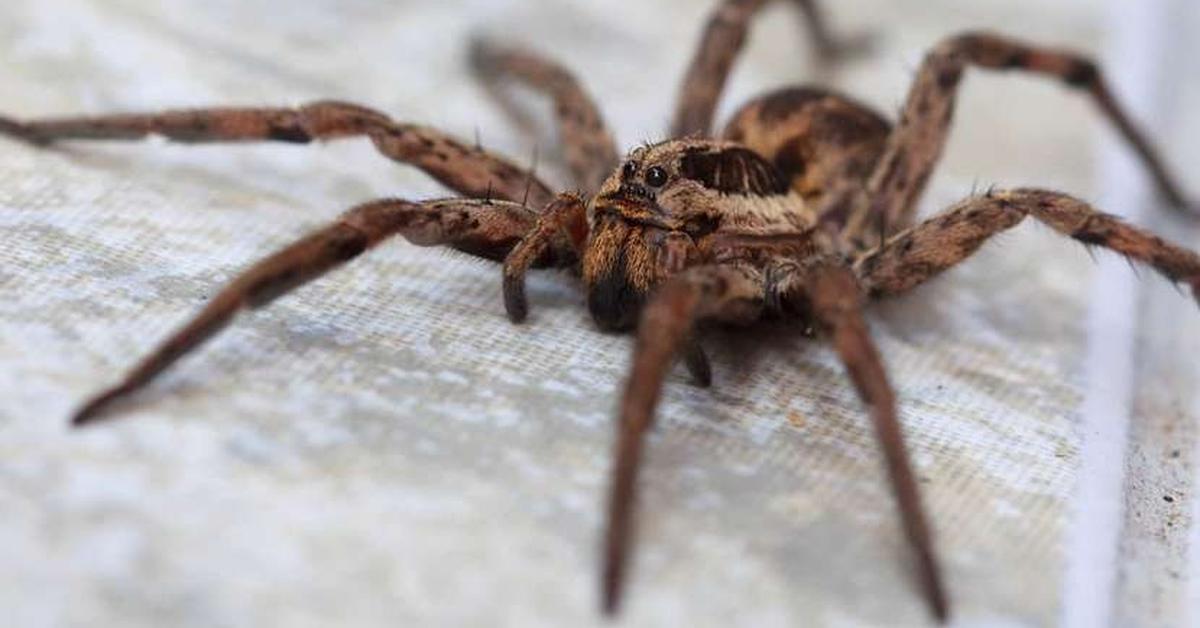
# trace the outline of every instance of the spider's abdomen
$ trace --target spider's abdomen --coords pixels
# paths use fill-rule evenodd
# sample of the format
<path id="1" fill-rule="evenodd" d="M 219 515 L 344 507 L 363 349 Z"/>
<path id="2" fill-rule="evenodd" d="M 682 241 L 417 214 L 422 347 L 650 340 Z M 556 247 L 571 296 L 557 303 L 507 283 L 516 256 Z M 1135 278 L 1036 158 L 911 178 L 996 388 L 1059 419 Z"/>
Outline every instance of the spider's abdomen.
<path id="1" fill-rule="evenodd" d="M 772 163 L 791 188 L 816 207 L 834 180 L 858 179 L 864 182 L 882 153 L 891 125 L 868 107 L 849 98 L 823 89 L 794 87 L 770 92 L 751 101 L 736 112 L 724 129 L 722 137 L 746 146 Z"/>

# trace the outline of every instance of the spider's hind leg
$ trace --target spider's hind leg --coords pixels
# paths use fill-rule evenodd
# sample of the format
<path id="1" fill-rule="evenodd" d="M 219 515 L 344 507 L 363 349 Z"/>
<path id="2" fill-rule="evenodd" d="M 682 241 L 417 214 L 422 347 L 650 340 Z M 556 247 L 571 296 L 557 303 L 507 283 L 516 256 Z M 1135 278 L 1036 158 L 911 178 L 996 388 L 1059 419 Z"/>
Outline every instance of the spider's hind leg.
<path id="1" fill-rule="evenodd" d="M 201 311 L 145 358 L 117 385 L 93 397 L 74 415 L 73 424 L 80 425 L 98 419 L 113 402 L 137 392 L 165 369 L 228 325 L 240 310 L 261 308 L 275 299 L 360 255 L 392 235 L 400 234 L 412 243 L 424 246 L 447 245 L 492 260 L 500 260 L 534 224 L 537 213 L 513 202 L 460 199 L 414 202 L 397 199 L 385 199 L 364 204 L 351 209 L 335 222 L 314 232 L 253 265 L 239 275 L 207 303 Z M 531 262 L 536 266 L 558 263 L 555 250 L 547 250 Z"/>
<path id="2" fill-rule="evenodd" d="M 594 192 L 617 166 L 618 154 L 613 136 L 606 126 L 601 113 L 593 98 L 567 69 L 553 60 L 532 51 L 479 39 L 473 42 L 471 49 L 471 62 L 474 70 L 498 101 L 519 121 L 523 121 L 522 112 L 497 89 L 503 82 L 514 81 L 548 96 L 553 100 L 559 135 L 563 145 L 566 160 L 572 174 L 574 185 L 587 192 Z"/>
<path id="3" fill-rule="evenodd" d="M 988 33 L 967 33 L 946 40 L 933 49 L 924 59 L 911 88 L 898 124 L 870 180 L 868 204 L 859 208 L 854 220 L 869 223 L 884 221 L 894 232 L 912 225 L 918 200 L 940 156 L 950 130 L 957 93 L 963 73 L 970 66 L 994 70 L 1019 70 L 1058 79 L 1067 86 L 1087 92 L 1097 107 L 1135 152 L 1154 180 L 1163 198 L 1176 208 L 1186 208 L 1187 202 L 1181 188 L 1168 171 L 1161 157 L 1119 104 L 1106 83 L 1098 66 L 1087 57 Z"/>
<path id="4" fill-rule="evenodd" d="M 519 202 L 527 199 L 530 205 L 540 207 L 554 198 L 551 189 L 523 168 L 500 156 L 466 144 L 433 128 L 394 121 L 381 112 L 349 103 L 322 101 L 295 108 L 211 108 L 142 113 L 54 118 L 20 121 L 0 116 L 0 133 L 41 145 L 64 140 L 134 140 L 157 134 L 173 141 L 189 143 L 267 141 L 298 143 L 353 137 L 368 137 L 382 154 L 396 161 L 416 166 L 455 192 L 471 198 L 496 198 Z"/>
<path id="5" fill-rule="evenodd" d="M 683 79 L 670 132 L 671 137 L 680 138 L 695 135 L 706 136 L 710 133 L 715 110 L 734 62 L 746 41 L 750 22 L 771 0 L 721 0 L 712 13 L 702 35 L 701 40 Z M 801 11 L 813 43 L 821 59 L 827 62 L 854 55 L 867 49 L 865 38 L 841 39 L 832 35 L 816 0 L 788 0 Z"/>

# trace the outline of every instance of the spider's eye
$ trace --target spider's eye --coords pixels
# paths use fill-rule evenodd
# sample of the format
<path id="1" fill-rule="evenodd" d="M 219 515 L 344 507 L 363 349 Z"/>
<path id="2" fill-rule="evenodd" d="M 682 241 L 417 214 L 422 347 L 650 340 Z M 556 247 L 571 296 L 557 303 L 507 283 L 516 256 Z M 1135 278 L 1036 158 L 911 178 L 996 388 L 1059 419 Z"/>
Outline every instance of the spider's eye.
<path id="1" fill-rule="evenodd" d="M 645 176 L 645 181 L 649 186 L 657 188 L 666 184 L 668 177 L 666 170 L 659 166 L 655 166 L 647 169 Z"/>
<path id="2" fill-rule="evenodd" d="M 636 175 L 637 167 L 635 163 L 631 161 L 624 163 L 622 171 L 622 178 L 627 179 L 631 178 Z"/>

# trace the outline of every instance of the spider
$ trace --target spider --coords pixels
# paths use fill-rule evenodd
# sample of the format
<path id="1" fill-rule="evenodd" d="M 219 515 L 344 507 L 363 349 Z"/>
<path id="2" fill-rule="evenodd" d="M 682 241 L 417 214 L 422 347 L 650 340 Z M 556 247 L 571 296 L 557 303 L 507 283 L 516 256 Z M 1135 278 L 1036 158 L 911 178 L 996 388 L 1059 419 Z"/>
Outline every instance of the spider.
<path id="1" fill-rule="evenodd" d="M 40 146 L 65 139 L 130 140 L 157 134 L 179 142 L 272 141 L 299 143 L 354 137 L 367 137 L 385 157 L 419 168 L 461 196 L 435 200 L 381 199 L 358 205 L 333 222 L 251 266 L 116 384 L 87 401 L 71 419 L 75 426 L 95 421 L 230 323 L 240 310 L 258 308 L 362 254 L 394 234 L 420 246 L 442 245 L 503 264 L 504 307 L 513 323 L 527 318 L 524 278 L 531 268 L 565 268 L 581 275 L 588 309 L 602 331 L 636 331 L 632 367 L 619 408 L 602 577 L 602 607 L 610 615 L 618 609 L 631 542 L 638 467 L 666 373 L 679 358 L 701 386 L 711 384 L 711 369 L 698 337 L 705 324 L 748 325 L 768 317 L 790 318 L 829 339 L 872 419 L 905 532 L 916 557 L 920 584 L 932 614 L 943 621 L 950 613 L 931 533 L 905 447 L 892 387 L 864 320 L 864 303 L 908 291 L 968 257 L 989 238 L 1031 217 L 1088 246 L 1103 247 L 1150 266 L 1171 281 L 1188 285 L 1200 301 L 1200 257 L 1058 191 L 1027 188 L 996 190 L 964 199 L 932 219 L 916 222 L 916 206 L 949 135 L 959 81 L 967 67 L 1022 71 L 1050 77 L 1087 94 L 1135 151 L 1170 205 L 1185 208 L 1184 196 L 1158 156 L 1112 96 L 1097 65 L 1084 56 L 983 31 L 960 34 L 941 41 L 924 57 L 896 124 L 847 96 L 815 87 L 787 87 L 762 94 L 739 109 L 719 134 L 711 133 L 716 104 L 754 16 L 768 0 L 720 0 L 684 77 L 668 140 L 635 148 L 622 161 L 593 99 L 567 69 L 539 53 L 479 39 L 471 48 L 471 65 L 489 87 L 513 82 L 551 98 L 575 191 L 558 193 L 535 175 L 506 158 L 428 127 L 393 120 L 379 111 L 343 102 L 317 102 L 296 108 L 218 108 L 22 121 L 0 116 L 0 132 Z M 842 58 L 861 47 L 831 35 L 813 0 L 791 0 L 802 12 L 821 58 Z"/>

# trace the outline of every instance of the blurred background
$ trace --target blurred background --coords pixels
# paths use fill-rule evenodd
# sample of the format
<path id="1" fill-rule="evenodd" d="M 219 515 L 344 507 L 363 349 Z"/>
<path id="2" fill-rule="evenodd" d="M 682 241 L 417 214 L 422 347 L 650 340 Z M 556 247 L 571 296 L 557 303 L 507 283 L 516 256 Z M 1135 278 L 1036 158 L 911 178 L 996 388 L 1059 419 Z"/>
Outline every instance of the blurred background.
<path id="1" fill-rule="evenodd" d="M 531 280 L 532 319 L 519 328 L 504 320 L 497 268 L 450 253 L 394 243 L 234 325 L 140 396 L 123 419 L 99 430 L 68 433 L 65 419 L 81 398 L 110 382 L 245 265 L 364 199 L 390 195 L 422 198 L 445 193 L 420 173 L 388 162 L 359 140 L 321 146 L 73 144 L 40 151 L 0 138 L 0 589 L 0 605 L 13 626 L 598 625 L 598 550 L 616 394 L 627 367 L 630 339 L 596 333 L 569 278 L 547 273 Z M 944 560 L 958 626 L 1185 626 L 1200 618 L 1200 559 L 1191 559 L 1200 321 L 1192 301 L 1157 279 L 1025 224 L 937 282 L 875 309 L 871 322 L 891 371 Z M 548 180 L 564 182 L 550 125 L 526 134 L 505 117 L 466 70 L 466 45 L 477 32 L 522 42 L 564 61 L 596 96 L 622 148 L 663 137 L 682 72 L 713 2 L 688 0 L 270 1 L 9 0 L 0 7 L 0 112 L 23 117 L 210 105 L 296 104 L 323 98 L 351 100 L 459 135 L 538 166 Z M 697 391 L 680 372 L 669 379 L 642 484 L 639 541 L 622 625 L 890 626 L 928 623 L 866 418 L 830 352 L 784 329 L 714 339 L 715 389 Z M 1094 54 L 1193 194 L 1200 194 L 1199 3 L 1181 0 L 1136 3 L 1014 0 L 825 2 L 835 31 L 873 36 L 874 53 L 831 70 L 816 68 L 797 15 L 783 2 L 764 11 L 732 76 L 718 118 L 761 90 L 801 81 L 833 85 L 894 116 L 925 50 L 962 28 L 987 28 Z M 1139 171 L 1085 98 L 1033 77 L 972 73 L 965 82 L 949 147 L 922 205 L 927 215 L 985 186 L 1037 185 L 1069 191 L 1196 248 L 1200 229 L 1170 214 L 1147 194 Z"/>

